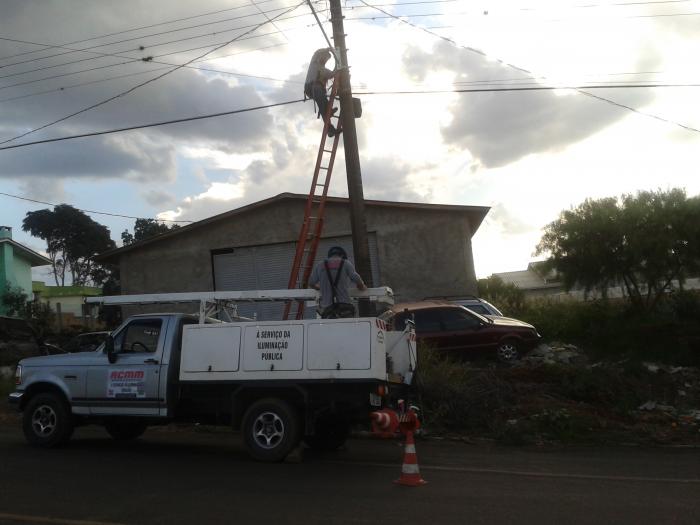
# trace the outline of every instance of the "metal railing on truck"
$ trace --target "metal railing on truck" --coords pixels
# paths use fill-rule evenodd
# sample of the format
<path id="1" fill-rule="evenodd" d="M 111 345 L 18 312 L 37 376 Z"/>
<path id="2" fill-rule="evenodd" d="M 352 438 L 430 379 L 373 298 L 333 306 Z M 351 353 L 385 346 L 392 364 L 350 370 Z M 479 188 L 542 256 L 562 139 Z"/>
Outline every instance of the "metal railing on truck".
<path id="1" fill-rule="evenodd" d="M 175 303 L 199 303 L 199 323 L 203 324 L 206 318 L 218 313 L 228 317 L 228 321 L 233 321 L 236 304 L 240 302 L 306 301 L 318 305 L 319 292 L 312 289 L 279 289 L 277 290 L 253 290 L 169 293 L 86 297 L 85 302 L 89 304 L 97 304 L 118 306 Z M 366 298 L 373 302 L 394 305 L 394 296 L 393 291 L 389 286 L 373 287 L 363 291 L 355 289 L 350 290 L 350 295 L 352 299 Z"/>

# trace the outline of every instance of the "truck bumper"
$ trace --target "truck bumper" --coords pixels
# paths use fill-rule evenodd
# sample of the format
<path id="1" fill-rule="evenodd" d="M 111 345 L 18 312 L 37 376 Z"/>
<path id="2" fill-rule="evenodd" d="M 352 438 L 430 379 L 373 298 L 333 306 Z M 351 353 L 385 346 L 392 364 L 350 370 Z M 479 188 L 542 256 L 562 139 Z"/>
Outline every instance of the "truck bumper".
<path id="1" fill-rule="evenodd" d="M 10 405 L 18 408 L 20 406 L 23 395 L 23 392 L 13 392 L 9 394 L 8 398 L 8 402 Z"/>

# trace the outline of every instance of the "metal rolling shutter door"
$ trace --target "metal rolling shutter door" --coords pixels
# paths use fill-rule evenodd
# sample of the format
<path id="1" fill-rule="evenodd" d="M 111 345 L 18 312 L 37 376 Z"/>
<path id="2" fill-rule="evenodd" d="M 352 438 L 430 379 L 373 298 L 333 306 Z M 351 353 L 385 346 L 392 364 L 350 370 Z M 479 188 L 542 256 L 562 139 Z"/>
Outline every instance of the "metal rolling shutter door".
<path id="1" fill-rule="evenodd" d="M 231 253 L 217 254 L 213 255 L 213 268 L 217 290 L 283 289 L 287 287 L 291 265 L 294 257 L 296 242 L 251 247 L 235 248 Z M 283 303 L 257 304 L 239 305 L 239 314 L 248 317 L 256 317 L 260 320 L 274 320 L 281 319 L 284 307 Z M 351 236 L 320 239 L 316 261 L 323 260 L 329 248 L 336 245 L 343 246 L 353 260 Z M 375 233 L 370 233 L 369 242 L 371 266 L 375 284 L 380 282 L 380 276 Z M 306 308 L 305 317 L 312 318 L 316 315 L 313 309 Z"/>

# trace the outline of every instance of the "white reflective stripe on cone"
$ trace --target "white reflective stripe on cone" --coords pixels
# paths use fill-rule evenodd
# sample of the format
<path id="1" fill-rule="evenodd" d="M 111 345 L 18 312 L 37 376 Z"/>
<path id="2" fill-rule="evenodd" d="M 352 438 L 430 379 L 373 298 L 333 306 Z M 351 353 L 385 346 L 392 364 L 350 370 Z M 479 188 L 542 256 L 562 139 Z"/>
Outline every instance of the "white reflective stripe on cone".
<path id="1" fill-rule="evenodd" d="M 405 445 L 405 453 L 410 453 L 414 454 L 416 453 L 416 449 L 414 444 L 407 444 L 409 445 Z"/>
<path id="2" fill-rule="evenodd" d="M 419 468 L 417 464 L 403 464 L 402 469 L 402 473 L 407 474 L 419 474 Z"/>

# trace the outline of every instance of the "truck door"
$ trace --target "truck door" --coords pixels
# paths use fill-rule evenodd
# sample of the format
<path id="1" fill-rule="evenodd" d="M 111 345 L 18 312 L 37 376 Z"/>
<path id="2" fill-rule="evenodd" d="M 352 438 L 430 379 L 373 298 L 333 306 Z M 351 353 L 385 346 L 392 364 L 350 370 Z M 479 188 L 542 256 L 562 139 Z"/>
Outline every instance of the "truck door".
<path id="1" fill-rule="evenodd" d="M 87 396 L 91 414 L 116 415 L 158 415 L 158 408 L 165 405 L 165 400 L 159 398 L 159 383 L 161 376 L 161 362 L 163 354 L 167 319 L 160 317 L 135 318 L 113 335 L 116 363 L 109 363 L 106 352 L 100 356 L 100 365 L 89 367 L 87 382 Z"/>

